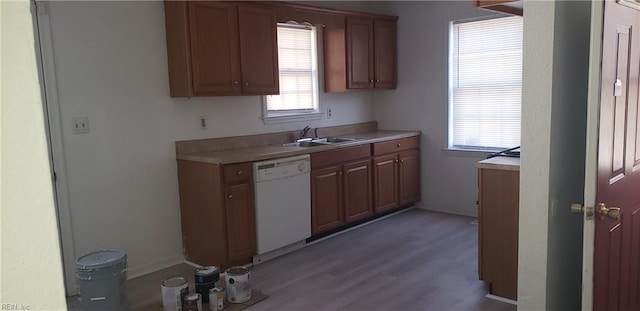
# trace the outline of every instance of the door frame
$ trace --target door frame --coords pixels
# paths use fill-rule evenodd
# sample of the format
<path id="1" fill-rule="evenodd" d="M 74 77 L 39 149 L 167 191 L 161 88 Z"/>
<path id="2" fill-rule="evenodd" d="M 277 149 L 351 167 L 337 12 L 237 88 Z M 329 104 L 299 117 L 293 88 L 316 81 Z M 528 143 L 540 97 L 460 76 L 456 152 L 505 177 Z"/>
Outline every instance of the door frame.
<path id="1" fill-rule="evenodd" d="M 61 246 L 66 295 L 71 296 L 79 293 L 75 275 L 75 260 L 76 256 L 74 247 L 70 205 L 70 200 L 63 140 L 63 127 L 58 98 L 50 20 L 47 2 L 40 0 L 31 0 L 32 12 L 34 21 L 35 43 L 39 74 L 43 96 L 44 109 L 50 159 L 52 171 L 52 179 L 60 242 Z"/>
<path id="2" fill-rule="evenodd" d="M 599 125 L 600 109 L 602 48 L 604 21 L 604 1 L 598 0 L 592 2 L 590 37 L 589 84 L 588 91 L 587 114 L 585 165 L 585 177 L 583 205 L 592 207 L 596 205 L 598 158 Z M 582 296 L 582 310 L 593 310 L 593 272 L 595 237 L 595 220 L 586 220 L 586 213 L 583 213 L 583 239 Z"/>

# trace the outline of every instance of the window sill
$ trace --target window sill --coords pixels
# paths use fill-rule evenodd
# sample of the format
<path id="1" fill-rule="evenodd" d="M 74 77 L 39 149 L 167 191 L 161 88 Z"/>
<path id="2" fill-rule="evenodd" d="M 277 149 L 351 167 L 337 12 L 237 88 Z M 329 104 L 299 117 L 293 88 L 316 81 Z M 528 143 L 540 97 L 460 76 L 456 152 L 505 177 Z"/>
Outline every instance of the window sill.
<path id="1" fill-rule="evenodd" d="M 269 116 L 263 118 L 264 124 L 273 124 L 286 123 L 306 121 L 314 120 L 318 120 L 322 118 L 323 114 L 321 111 L 316 113 L 299 114 L 289 115 Z"/>
<path id="2" fill-rule="evenodd" d="M 451 156 L 462 157 L 481 158 L 485 158 L 492 153 L 499 151 L 500 150 L 493 151 L 487 150 L 465 149 L 447 148 L 443 148 L 442 151 L 445 155 Z"/>

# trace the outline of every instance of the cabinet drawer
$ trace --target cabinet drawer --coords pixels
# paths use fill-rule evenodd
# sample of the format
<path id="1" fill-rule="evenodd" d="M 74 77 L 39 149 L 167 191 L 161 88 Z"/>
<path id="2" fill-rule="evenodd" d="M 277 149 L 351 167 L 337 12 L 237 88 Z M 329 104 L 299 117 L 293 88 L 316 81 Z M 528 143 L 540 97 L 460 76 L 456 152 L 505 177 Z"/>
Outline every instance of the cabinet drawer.
<path id="1" fill-rule="evenodd" d="M 411 149 L 415 149 L 419 148 L 419 139 L 416 135 L 416 137 L 412 137 L 394 140 L 383 142 L 373 144 L 373 152 L 374 156 L 405 150 Z"/>
<path id="2" fill-rule="evenodd" d="M 252 165 L 249 161 L 244 163 L 232 164 L 223 166 L 223 179 L 224 183 L 243 182 L 248 182 L 252 180 Z"/>
<path id="3" fill-rule="evenodd" d="M 321 152 L 311 154 L 311 165 L 312 169 L 327 166 L 332 164 L 341 163 L 348 161 L 364 158 L 370 157 L 371 149 L 371 144 L 367 144 L 363 145 Z"/>

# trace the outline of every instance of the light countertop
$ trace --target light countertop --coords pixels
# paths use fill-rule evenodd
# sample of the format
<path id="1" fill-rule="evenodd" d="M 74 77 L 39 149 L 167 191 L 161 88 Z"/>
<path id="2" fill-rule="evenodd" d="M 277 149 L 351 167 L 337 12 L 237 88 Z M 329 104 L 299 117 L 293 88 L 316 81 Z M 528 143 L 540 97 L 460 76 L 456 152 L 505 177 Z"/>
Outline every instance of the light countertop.
<path id="1" fill-rule="evenodd" d="M 516 157 L 507 157 L 499 156 L 477 162 L 476 166 L 477 168 L 488 169 L 504 170 L 519 171 L 520 169 L 520 158 Z"/>
<path id="2" fill-rule="evenodd" d="M 267 145 L 232 149 L 181 154 L 176 154 L 177 160 L 183 160 L 200 162 L 226 164 L 264 160 L 312 153 L 359 145 L 417 136 L 421 134 L 419 131 L 396 131 L 379 130 L 372 132 L 359 133 L 344 135 L 340 135 L 340 137 L 351 138 L 357 138 L 359 140 L 320 146 L 306 147 L 285 147 L 281 145 Z"/>

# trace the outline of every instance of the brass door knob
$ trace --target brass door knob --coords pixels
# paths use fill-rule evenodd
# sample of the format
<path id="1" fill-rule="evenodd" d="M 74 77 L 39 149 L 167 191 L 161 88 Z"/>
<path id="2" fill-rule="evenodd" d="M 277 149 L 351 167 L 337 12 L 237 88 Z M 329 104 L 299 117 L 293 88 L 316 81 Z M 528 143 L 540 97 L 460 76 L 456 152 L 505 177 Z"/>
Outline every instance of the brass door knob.
<path id="1" fill-rule="evenodd" d="M 599 203 L 597 208 L 598 212 L 601 216 L 606 216 L 613 219 L 619 220 L 621 215 L 621 211 L 620 208 L 616 207 L 608 207 L 603 203 Z"/>

